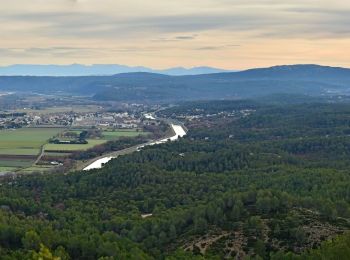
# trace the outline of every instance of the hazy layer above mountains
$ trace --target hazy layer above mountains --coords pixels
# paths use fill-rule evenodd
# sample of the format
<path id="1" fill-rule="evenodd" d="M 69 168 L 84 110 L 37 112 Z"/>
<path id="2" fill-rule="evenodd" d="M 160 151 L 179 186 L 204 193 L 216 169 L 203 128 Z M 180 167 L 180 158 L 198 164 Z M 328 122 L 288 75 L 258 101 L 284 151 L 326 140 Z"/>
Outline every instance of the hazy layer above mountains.
<path id="1" fill-rule="evenodd" d="M 157 70 L 141 66 L 133 67 L 123 65 L 111 64 L 105 64 L 83 65 L 79 64 L 65 65 L 27 65 L 20 64 L 8 66 L 0 67 L 0 76 L 101 76 L 112 75 L 122 73 L 140 72 L 157 73 L 169 75 L 194 75 L 214 73 L 225 72 L 229 72 L 226 70 L 209 67 L 202 67 L 186 68 L 180 67 L 172 68 L 161 70 Z"/>
<path id="2" fill-rule="evenodd" d="M 344 95 L 350 95 L 350 69 L 312 65 L 294 65 L 290 66 L 278 66 L 260 69 L 254 69 L 238 72 L 220 73 L 197 75 L 175 76 L 141 72 L 133 73 L 125 73 L 109 76 L 56 77 L 0 76 L 0 91 L 27 91 L 52 94 L 58 93 L 82 95 L 89 96 L 102 101 L 111 100 L 116 101 L 149 102 L 166 102 L 190 100 L 221 99 L 258 98 L 275 94 L 292 94 L 313 96 Z"/>

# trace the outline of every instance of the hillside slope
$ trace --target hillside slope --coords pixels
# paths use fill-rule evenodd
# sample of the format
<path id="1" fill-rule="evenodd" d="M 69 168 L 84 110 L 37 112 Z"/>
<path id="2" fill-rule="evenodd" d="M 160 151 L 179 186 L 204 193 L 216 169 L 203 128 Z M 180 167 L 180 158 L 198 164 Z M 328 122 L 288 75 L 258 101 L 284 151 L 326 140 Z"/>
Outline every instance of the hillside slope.
<path id="1" fill-rule="evenodd" d="M 291 66 L 278 66 L 269 68 L 255 69 L 240 72 L 208 74 L 189 76 L 171 76 L 159 74 L 141 72 L 133 73 L 126 73 L 109 76 L 67 77 L 0 77 L 0 90 L 21 91 L 34 91 L 44 93 L 62 92 L 91 95 L 97 100 L 149 101 L 171 101 L 205 99 L 228 99 L 257 97 L 280 93 L 311 95 L 317 96 L 331 93 L 348 94 L 350 83 L 350 69 L 320 66 L 316 65 L 295 65 Z"/>

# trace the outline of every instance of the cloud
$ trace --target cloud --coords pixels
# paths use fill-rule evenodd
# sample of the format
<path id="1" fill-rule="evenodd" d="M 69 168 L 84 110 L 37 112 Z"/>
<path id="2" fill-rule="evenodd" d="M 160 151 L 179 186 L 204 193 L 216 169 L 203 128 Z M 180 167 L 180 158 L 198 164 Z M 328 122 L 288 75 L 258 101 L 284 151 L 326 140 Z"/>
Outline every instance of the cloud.
<path id="1" fill-rule="evenodd" d="M 0 21 L 2 25 L 0 48 L 3 62 L 21 61 L 21 57 L 28 60 L 55 60 L 74 62 L 97 59 L 101 61 L 115 59 L 132 60 L 137 63 L 143 63 L 139 60 L 160 60 L 167 66 L 173 66 L 169 62 L 182 59 L 185 63 L 191 60 L 192 64 L 178 64 L 197 66 L 196 62 L 204 57 L 204 52 L 211 56 L 209 61 L 216 59 L 232 61 L 233 57 L 228 56 L 227 51 L 239 46 L 242 63 L 249 58 L 256 60 L 267 59 L 267 55 L 276 57 L 281 41 L 285 52 L 291 52 L 294 48 L 291 44 L 299 43 L 298 47 L 303 49 L 303 54 L 314 50 L 318 46 L 313 56 L 328 55 L 330 48 L 338 49 L 350 43 L 350 2 L 346 0 L 286 0 L 282 1 L 272 0 L 177 0 L 131 0 L 127 1 L 105 0 L 101 1 L 93 0 L 34 0 L 30 1 L 20 0 L 11 0 L 0 9 Z M 311 40 L 316 40 L 315 45 Z M 329 42 L 335 45 L 330 46 Z"/>
<path id="2" fill-rule="evenodd" d="M 65 56 L 74 57 L 91 56 L 102 55 L 106 55 L 116 53 L 135 53 L 156 52 L 158 48 L 152 47 L 126 46 L 127 47 L 114 48 L 106 50 L 99 48 L 72 47 L 60 46 L 53 46 L 55 47 L 40 48 L 36 47 L 28 48 L 0 48 L 0 55 L 4 56 L 21 57 L 25 58 L 26 57 L 34 57 L 43 56 L 60 57 Z"/>
<path id="3" fill-rule="evenodd" d="M 51 47 L 43 48 L 34 47 L 30 48 L 0 48 L 0 54 L 4 56 L 19 57 L 25 58 L 28 57 L 49 56 L 54 57 L 60 57 L 63 55 L 68 55 L 72 57 L 80 57 L 83 55 L 87 55 L 92 53 L 96 53 L 100 50 L 98 49 L 90 48 L 86 48 L 64 47 Z"/>
<path id="4" fill-rule="evenodd" d="M 196 39 L 198 35 L 194 34 L 195 35 L 180 35 L 173 37 L 175 36 L 167 37 L 162 37 L 150 40 L 153 42 L 174 42 L 185 41 L 192 40 Z"/>
<path id="5" fill-rule="evenodd" d="M 0 19 L 3 23 L 5 32 L 12 33 L 6 29 L 6 24 L 26 23 L 33 25 L 31 29 L 32 34 L 41 37 L 80 38 L 96 38 L 103 37 L 107 39 L 120 39 L 134 37 L 143 37 L 150 34 L 158 36 L 155 41 L 193 40 L 200 32 L 223 31 L 230 33 L 245 31 L 259 37 L 292 37 L 311 38 L 332 35 L 332 37 L 338 37 L 350 36 L 348 29 L 350 9 L 320 5 L 316 7 L 310 4 L 314 2 L 309 0 L 304 5 L 299 1 L 287 1 L 280 3 L 270 0 L 261 1 L 255 0 L 247 2 L 241 1 L 231 1 L 219 0 L 216 8 L 209 9 L 203 8 L 192 0 L 187 1 L 193 7 L 188 11 L 168 11 L 169 13 L 162 14 L 155 9 L 154 14 L 145 13 L 138 15 L 125 15 L 119 12 L 115 13 L 87 7 L 93 7 L 92 0 L 80 3 L 84 8 L 62 9 L 58 11 L 52 9 L 46 10 L 30 11 L 9 13 L 0 11 Z M 163 37 L 162 34 L 180 34 L 174 37 Z M 215 2 L 206 0 L 208 7 Z M 22 30 L 18 28 L 12 32 L 17 33 Z M 77 1 L 68 0 L 67 2 L 77 3 Z M 134 7 L 130 3 L 130 8 Z M 197 10 L 193 6 L 198 6 Z"/>
<path id="6" fill-rule="evenodd" d="M 198 36 L 196 35 L 182 35 L 184 36 L 179 36 L 175 37 L 175 39 L 180 40 L 192 40 L 196 38 Z"/>
<path id="7" fill-rule="evenodd" d="M 204 51 L 221 50 L 235 48 L 239 47 L 242 45 L 234 44 L 228 44 L 230 45 L 226 45 L 210 46 L 205 46 L 194 48 L 193 49 L 193 50 Z"/>
<path id="8" fill-rule="evenodd" d="M 217 50 L 223 49 L 223 47 L 221 46 L 206 46 L 202 47 L 194 48 L 194 50 L 204 51 Z"/>

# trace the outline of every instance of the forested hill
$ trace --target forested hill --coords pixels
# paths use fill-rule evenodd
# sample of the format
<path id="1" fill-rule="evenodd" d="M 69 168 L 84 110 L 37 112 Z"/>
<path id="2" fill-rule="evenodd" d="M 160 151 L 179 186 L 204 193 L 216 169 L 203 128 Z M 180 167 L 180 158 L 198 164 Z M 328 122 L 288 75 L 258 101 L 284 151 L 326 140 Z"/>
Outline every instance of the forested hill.
<path id="1" fill-rule="evenodd" d="M 0 91 L 32 91 L 44 93 L 51 93 L 60 92 L 90 95 L 97 100 L 148 101 L 170 101 L 204 99 L 230 99 L 259 97 L 272 94 L 281 93 L 312 95 L 316 96 L 334 94 L 347 94 L 350 86 L 350 69 L 310 65 L 294 65 L 292 66 L 278 66 L 269 68 L 255 69 L 240 72 L 211 74 L 190 76 L 168 76 L 160 74 L 144 73 L 125 73 L 112 76 L 70 77 L 0 77 Z"/>
<path id="2" fill-rule="evenodd" d="M 198 102 L 158 112 L 162 115 L 185 119 L 189 131 L 188 135 L 176 142 L 148 147 L 139 152 L 114 159 L 102 169 L 88 172 L 78 172 L 65 175 L 54 174 L 2 179 L 0 190 L 0 259 L 40 259 L 43 255 L 68 259 L 219 259 L 227 258 L 256 259 L 347 259 L 350 254 L 350 176 L 350 104 L 331 104 L 265 105 L 246 102 L 215 101 L 211 102 Z"/>
<path id="3" fill-rule="evenodd" d="M 0 75 L 13 76 L 23 75 L 38 76 L 80 76 L 103 75 L 112 75 L 121 73 L 138 72 L 143 72 L 158 73 L 168 75 L 194 75 L 212 73 L 224 72 L 228 70 L 226 70 L 210 67 L 196 67 L 190 68 L 176 67 L 167 69 L 159 70 L 149 68 L 140 66 L 134 67 L 127 66 L 123 65 L 113 64 L 100 64 L 84 65 L 80 64 L 62 65 L 42 65 L 19 64 L 15 65 L 5 66 L 0 66 Z"/>
<path id="4" fill-rule="evenodd" d="M 345 79 L 349 79 L 350 75 L 350 70 L 346 68 L 314 65 L 285 65 L 283 66 L 276 66 L 268 68 L 252 69 L 236 73 L 219 73 L 211 76 L 219 76 L 226 75 L 230 77 L 242 79 L 257 78 L 265 78 L 288 79 L 294 79 L 317 80 L 324 80 Z"/>

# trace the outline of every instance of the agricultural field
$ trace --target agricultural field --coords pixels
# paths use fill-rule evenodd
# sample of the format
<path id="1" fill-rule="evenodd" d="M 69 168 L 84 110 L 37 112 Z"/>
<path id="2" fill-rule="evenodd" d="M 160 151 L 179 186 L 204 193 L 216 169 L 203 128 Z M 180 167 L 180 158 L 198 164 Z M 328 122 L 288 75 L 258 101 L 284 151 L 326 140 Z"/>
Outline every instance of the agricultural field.
<path id="1" fill-rule="evenodd" d="M 39 165 L 41 166 L 33 166 L 21 169 L 19 172 L 22 173 L 26 173 L 41 172 L 45 172 L 50 170 L 54 168 L 54 166 L 47 165 L 49 166 L 43 165 Z"/>
<path id="2" fill-rule="evenodd" d="M 41 128 L 24 128 L 12 130 L 6 130 L 0 131 L 0 172 L 6 172 L 21 169 L 21 172 L 27 172 L 43 170 L 48 170 L 42 165 L 37 165 L 33 166 L 33 164 L 43 149 L 44 153 L 42 154 L 49 160 L 44 164 L 49 164 L 51 159 L 49 158 L 67 158 L 73 151 L 84 151 L 101 144 L 124 137 L 135 137 L 139 135 L 144 135 L 149 133 L 133 129 L 123 129 L 119 130 L 111 129 L 104 129 L 99 137 L 87 139 L 88 143 L 86 144 L 62 144 L 48 143 L 49 139 L 57 136 L 61 136 L 66 132 L 73 132 L 78 135 L 85 129 L 72 129 L 68 130 L 64 128 Z"/>
<path id="3" fill-rule="evenodd" d="M 27 167 L 31 165 L 32 161 L 32 159 L 30 158 L 22 158 L 19 156 L 12 156 L 14 157 L 2 158 L 0 159 L 0 163 L 1 167 L 14 167 L 12 168 L 21 167 Z"/>
<path id="4" fill-rule="evenodd" d="M 123 137 L 136 137 L 141 135 L 145 135 L 150 134 L 139 129 L 109 129 L 107 128 L 98 133 L 96 137 L 90 137 L 86 139 L 87 144 L 81 144 L 49 143 L 44 145 L 44 153 L 39 164 L 42 165 L 48 165 L 52 163 L 61 162 L 68 158 L 74 152 L 81 151 L 85 151 L 98 145 L 103 144 L 107 142 L 117 140 Z M 70 138 L 68 136 L 79 136 L 85 129 L 70 129 L 65 132 L 59 133 L 59 140 L 69 141 L 75 139 L 74 137 Z"/>
<path id="5" fill-rule="evenodd" d="M 8 130 L 4 130 L 0 131 L 0 159 L 2 155 L 26 155 L 35 156 L 39 154 L 41 146 L 45 144 L 49 138 L 64 130 L 61 128 L 21 128 L 23 129 Z"/>
<path id="6" fill-rule="evenodd" d="M 145 135 L 149 133 L 146 132 L 138 131 L 134 129 L 129 130 L 129 129 L 127 130 L 118 130 L 112 131 L 114 130 L 109 130 L 103 131 L 102 136 L 103 134 L 103 139 L 108 140 L 115 140 L 121 137 L 133 137 L 141 135 Z"/>
<path id="7" fill-rule="evenodd" d="M 15 167 L 2 167 L 1 165 L 0 169 L 0 173 L 9 172 L 10 172 L 16 169 Z"/>
<path id="8" fill-rule="evenodd" d="M 79 113 L 84 113 L 95 112 L 100 110 L 100 107 L 99 107 L 95 105 L 75 105 L 71 106 L 59 106 L 49 107 L 41 109 L 28 109 L 30 108 L 22 109 L 17 109 L 12 112 L 22 112 L 30 114 L 40 114 L 44 115 L 60 113 L 74 112 Z"/>
<path id="9" fill-rule="evenodd" d="M 47 155 L 55 157 L 66 157 L 70 155 L 71 153 L 70 151 L 66 150 L 66 152 L 50 152 L 48 151 L 44 152 L 44 155 Z"/>
<path id="10" fill-rule="evenodd" d="M 0 131 L 0 172 L 5 172 L 15 170 L 19 168 L 23 168 L 31 166 L 34 161 L 41 151 L 41 147 L 46 143 L 48 139 L 55 135 L 64 130 L 63 128 L 20 128 L 22 129 L 8 130 L 4 130 Z"/>
<path id="11" fill-rule="evenodd" d="M 61 152 L 63 151 L 67 151 L 68 153 L 74 151 L 84 151 L 98 145 L 105 143 L 109 141 L 116 140 L 122 137 L 136 137 L 136 136 L 148 134 L 147 132 L 137 131 L 134 129 L 126 129 L 128 130 L 123 129 L 119 130 L 120 129 L 116 130 L 104 130 L 101 137 L 94 139 L 87 139 L 88 143 L 89 144 L 47 144 L 44 146 L 44 150 L 47 151 L 57 151 Z M 83 130 L 78 130 L 74 129 L 76 130 L 69 130 L 69 132 L 74 132 L 78 134 Z M 57 154 L 57 152 L 50 152 L 50 155 L 55 154 Z"/>

